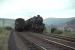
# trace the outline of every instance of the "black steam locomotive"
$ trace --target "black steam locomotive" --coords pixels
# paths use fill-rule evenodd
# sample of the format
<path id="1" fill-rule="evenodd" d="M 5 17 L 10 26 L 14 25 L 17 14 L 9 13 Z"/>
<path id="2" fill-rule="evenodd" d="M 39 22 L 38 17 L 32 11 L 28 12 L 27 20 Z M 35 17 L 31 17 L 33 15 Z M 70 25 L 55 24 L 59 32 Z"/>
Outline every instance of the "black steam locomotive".
<path id="1" fill-rule="evenodd" d="M 20 18 L 19 18 L 15 20 L 15 30 L 21 32 L 22 30 L 23 32 L 25 27 L 25 23 L 24 19 Z"/>
<path id="2" fill-rule="evenodd" d="M 34 17 L 29 19 L 25 21 L 23 20 L 25 19 L 20 18 L 16 19 L 15 22 L 15 30 L 18 31 L 28 31 L 37 32 L 41 32 L 42 33 L 45 28 L 45 24 L 43 22 L 43 18 L 39 15 L 35 16 Z"/>

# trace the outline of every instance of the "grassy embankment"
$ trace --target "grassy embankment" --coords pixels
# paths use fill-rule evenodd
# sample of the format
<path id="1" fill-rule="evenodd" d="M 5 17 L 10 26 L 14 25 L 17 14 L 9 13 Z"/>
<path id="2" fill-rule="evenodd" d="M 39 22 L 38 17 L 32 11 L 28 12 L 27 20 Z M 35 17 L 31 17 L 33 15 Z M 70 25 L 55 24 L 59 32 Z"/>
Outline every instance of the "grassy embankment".
<path id="1" fill-rule="evenodd" d="M 9 35 L 8 31 L 7 31 L 4 29 L 0 28 L 0 50 L 8 50 L 8 39 Z"/>
<path id="2" fill-rule="evenodd" d="M 61 29 L 62 33 L 56 33 L 60 31 L 58 31 L 53 33 L 49 32 L 52 31 L 50 29 L 46 29 L 44 34 L 49 35 L 61 36 L 68 37 L 75 38 L 75 32 L 69 31 L 62 31 Z"/>

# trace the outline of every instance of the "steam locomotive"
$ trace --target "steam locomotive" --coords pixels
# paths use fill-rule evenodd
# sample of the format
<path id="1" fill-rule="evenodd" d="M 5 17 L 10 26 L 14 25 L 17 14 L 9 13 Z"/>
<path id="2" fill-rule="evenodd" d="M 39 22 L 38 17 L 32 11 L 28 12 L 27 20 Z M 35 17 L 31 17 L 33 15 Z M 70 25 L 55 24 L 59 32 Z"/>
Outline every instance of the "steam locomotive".
<path id="1" fill-rule="evenodd" d="M 43 19 L 40 15 L 36 15 L 38 16 L 35 16 L 25 21 L 24 19 L 20 18 L 16 19 L 15 22 L 15 30 L 20 32 L 23 31 L 29 31 L 42 33 L 45 28 L 45 24 L 43 23 Z"/>
<path id="2" fill-rule="evenodd" d="M 19 18 L 15 20 L 15 30 L 20 32 L 24 31 L 25 24 L 25 20 L 21 18 Z"/>

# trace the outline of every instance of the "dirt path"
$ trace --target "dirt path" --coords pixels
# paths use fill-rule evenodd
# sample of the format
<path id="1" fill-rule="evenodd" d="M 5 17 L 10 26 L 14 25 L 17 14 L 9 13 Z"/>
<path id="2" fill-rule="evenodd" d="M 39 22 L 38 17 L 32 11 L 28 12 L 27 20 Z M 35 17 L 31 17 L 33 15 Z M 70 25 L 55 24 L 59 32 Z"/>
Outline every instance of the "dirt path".
<path id="1" fill-rule="evenodd" d="M 8 42 L 8 49 L 11 50 L 19 50 L 16 46 L 14 33 L 12 32 L 11 32 Z"/>
<path id="2" fill-rule="evenodd" d="M 8 43 L 8 46 L 9 50 L 29 50 L 27 46 L 19 36 L 16 34 L 19 34 L 15 32 L 11 32 Z M 24 41 L 26 42 L 25 39 Z"/>

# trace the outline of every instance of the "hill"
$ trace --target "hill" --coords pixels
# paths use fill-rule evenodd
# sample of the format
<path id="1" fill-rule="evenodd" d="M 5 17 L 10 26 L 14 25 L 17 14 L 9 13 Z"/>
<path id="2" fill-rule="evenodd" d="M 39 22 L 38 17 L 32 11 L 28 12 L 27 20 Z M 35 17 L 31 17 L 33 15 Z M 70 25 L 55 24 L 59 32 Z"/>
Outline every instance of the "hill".
<path id="1" fill-rule="evenodd" d="M 68 25 L 75 25 L 75 18 L 71 19 L 73 20 L 67 22 Z"/>
<path id="2" fill-rule="evenodd" d="M 70 22 L 72 19 L 75 19 L 73 18 L 48 18 L 44 20 L 44 23 L 47 25 L 63 25 Z"/>
<path id="3" fill-rule="evenodd" d="M 14 19 L 10 19 L 0 18 L 0 27 L 4 27 L 8 26 L 14 28 L 15 19 L 14 21 Z"/>

